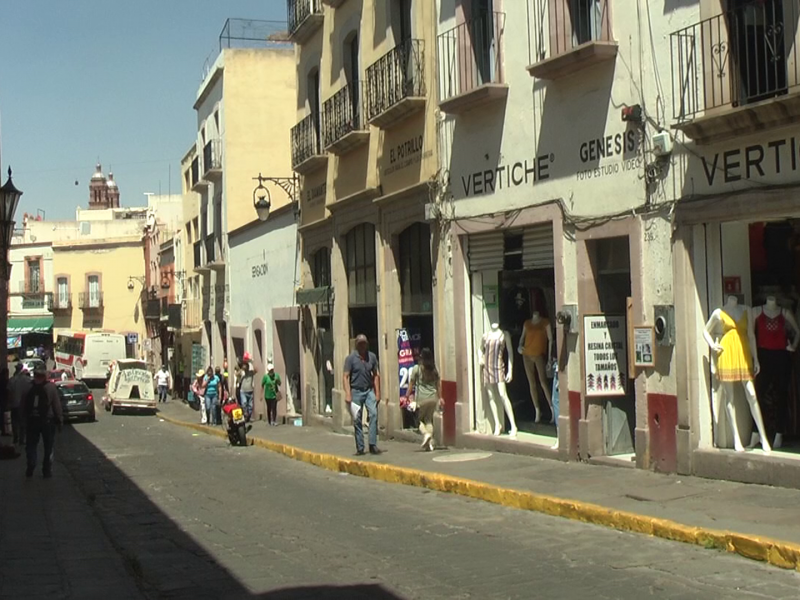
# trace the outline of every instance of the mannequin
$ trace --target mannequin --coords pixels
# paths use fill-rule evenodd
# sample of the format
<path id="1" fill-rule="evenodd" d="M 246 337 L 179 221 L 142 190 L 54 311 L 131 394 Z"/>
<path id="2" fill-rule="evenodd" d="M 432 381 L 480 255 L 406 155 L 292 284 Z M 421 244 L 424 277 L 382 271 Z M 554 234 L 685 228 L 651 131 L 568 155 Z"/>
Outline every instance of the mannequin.
<path id="1" fill-rule="evenodd" d="M 800 329 L 793 315 L 778 305 L 775 296 L 767 296 L 765 305 L 754 308 L 754 318 L 758 360 L 761 367 L 755 382 L 758 396 L 763 403 L 772 391 L 771 410 L 765 409 L 765 418 L 768 435 L 774 434 L 773 448 L 781 448 L 785 424 L 788 420 L 787 407 L 791 374 L 791 353 L 795 351 L 800 340 Z M 793 333 L 793 341 L 789 343 L 788 330 Z"/>
<path id="2" fill-rule="evenodd" d="M 550 424 L 555 422 L 555 413 L 552 400 L 551 392 L 547 385 L 546 367 L 548 358 L 552 356 L 553 338 L 552 329 L 549 320 L 541 317 L 538 311 L 534 310 L 530 318 L 524 324 L 518 348 L 518 352 L 523 358 L 524 365 L 530 388 L 530 393 L 536 412 L 535 423 L 541 423 L 541 410 L 539 400 L 539 388 L 536 379 L 538 373 L 538 380 L 550 408 L 551 416 Z"/>
<path id="3" fill-rule="evenodd" d="M 512 350 L 511 337 L 508 332 L 501 330 L 498 323 L 492 323 L 490 331 L 484 334 L 481 341 L 479 363 L 483 370 L 483 382 L 486 387 L 489 398 L 490 409 L 495 422 L 494 436 L 500 436 L 502 426 L 499 416 L 496 401 L 497 395 L 502 400 L 506 415 L 510 422 L 509 436 L 514 438 L 517 434 L 517 428 L 513 412 L 513 408 L 507 393 L 506 384 L 513 379 L 513 361 L 510 359 L 507 372 L 503 355 L 504 349 L 509 357 L 513 357 Z"/>
<path id="4" fill-rule="evenodd" d="M 763 452 L 768 453 L 772 450 L 765 434 L 764 425 L 753 382 L 753 376 L 758 374 L 760 367 L 755 351 L 756 343 L 753 319 L 748 305 L 739 305 L 737 297 L 732 295 L 727 297 L 725 306 L 714 311 L 704 329 L 703 336 L 716 358 L 716 376 L 720 384 L 734 438 L 734 447 L 737 452 L 745 451 L 738 430 L 734 400 L 734 384 L 738 382 L 743 385 L 751 413 L 760 435 Z"/>

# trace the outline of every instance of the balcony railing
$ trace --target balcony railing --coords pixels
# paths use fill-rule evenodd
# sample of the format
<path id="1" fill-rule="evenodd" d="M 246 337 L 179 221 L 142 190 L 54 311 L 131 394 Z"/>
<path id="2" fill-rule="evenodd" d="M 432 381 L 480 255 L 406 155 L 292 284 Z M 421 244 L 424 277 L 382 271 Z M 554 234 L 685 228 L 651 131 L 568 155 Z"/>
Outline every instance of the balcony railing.
<path id="1" fill-rule="evenodd" d="M 320 167 L 327 160 L 327 156 L 322 152 L 319 122 L 321 116 L 311 113 L 291 129 L 292 166 L 295 171 L 303 174 Z"/>
<path id="2" fill-rule="evenodd" d="M 492 12 L 460 24 L 454 28 L 438 36 L 438 48 L 440 68 L 439 95 L 441 109 L 446 112 L 459 112 L 479 106 L 487 101 L 506 96 L 508 88 L 503 82 L 503 42 L 505 23 L 505 13 Z"/>
<path id="3" fill-rule="evenodd" d="M 216 262 L 216 249 L 215 236 L 212 234 L 206 237 L 204 241 L 205 247 L 205 263 L 208 264 Z"/>
<path id="4" fill-rule="evenodd" d="M 536 42 L 536 61 L 527 68 L 531 75 L 541 79 L 558 79 L 601 62 L 615 60 L 617 52 L 617 44 L 613 41 L 609 10 L 610 0 L 545 0 L 534 7 L 534 22 L 540 22 L 547 25 L 538 29 Z"/>
<path id="5" fill-rule="evenodd" d="M 39 280 L 35 279 L 27 282 L 21 281 L 19 282 L 18 289 L 19 294 L 24 295 L 42 295 L 45 293 L 45 289 L 44 284 Z"/>
<path id="6" fill-rule="evenodd" d="M 293 41 L 300 43 L 304 42 L 322 23 L 323 13 L 323 6 L 321 0 L 287 0 L 288 32 Z"/>
<path id="7" fill-rule="evenodd" d="M 72 293 L 56 293 L 54 296 L 51 310 L 56 311 L 67 311 L 72 309 Z"/>
<path id="8" fill-rule="evenodd" d="M 387 127 L 424 106 L 426 94 L 424 63 L 424 44 L 422 40 L 409 39 L 396 46 L 367 68 L 366 73 L 367 96 L 366 101 L 367 121 L 380 127 Z"/>
<path id="9" fill-rule="evenodd" d="M 193 243 L 194 268 L 197 269 L 203 266 L 203 262 L 202 253 L 203 245 L 203 241 L 198 241 Z"/>
<path id="10" fill-rule="evenodd" d="M 340 153 L 368 139 L 368 128 L 364 119 L 363 96 L 361 81 L 357 81 L 348 84 L 338 91 L 323 104 L 323 145 L 325 149 L 335 153 Z"/>
<path id="11" fill-rule="evenodd" d="M 200 166 L 199 157 L 195 157 L 192 161 L 191 166 L 191 188 L 194 189 L 200 182 Z"/>
<path id="12" fill-rule="evenodd" d="M 154 298 L 150 298 L 145 294 L 143 298 L 144 309 L 145 319 L 150 320 L 160 320 L 160 304 L 159 300 Z"/>
<path id="13" fill-rule="evenodd" d="M 786 94 L 790 88 L 798 84 L 800 77 L 797 51 L 798 5 L 796 1 L 774 0 L 756 0 L 682 29 L 671 34 L 672 88 L 674 118 L 682 121 L 691 120 L 708 111 L 724 107 L 735 108 Z"/>
<path id="14" fill-rule="evenodd" d="M 81 309 L 99 309 L 104 307 L 104 293 L 100 291 L 93 292 L 81 292 L 79 295 L 79 305 Z"/>
<path id="15" fill-rule="evenodd" d="M 220 175 L 222 170 L 222 145 L 220 140 L 214 140 L 207 142 L 203 150 L 203 157 L 204 177 L 207 179 Z"/>
<path id="16" fill-rule="evenodd" d="M 22 299 L 22 306 L 23 310 L 32 310 L 36 309 L 41 310 L 52 310 L 53 304 L 53 294 L 50 292 L 42 292 L 35 295 L 25 295 Z"/>

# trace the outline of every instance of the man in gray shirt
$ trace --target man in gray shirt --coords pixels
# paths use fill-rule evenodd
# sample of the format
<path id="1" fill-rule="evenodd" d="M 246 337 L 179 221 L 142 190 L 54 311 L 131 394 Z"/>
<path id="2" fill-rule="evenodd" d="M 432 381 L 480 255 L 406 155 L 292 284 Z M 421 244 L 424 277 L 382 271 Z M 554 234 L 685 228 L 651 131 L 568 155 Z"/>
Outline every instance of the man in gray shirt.
<path id="1" fill-rule="evenodd" d="M 353 417 L 357 455 L 365 455 L 362 418 L 364 406 L 367 410 L 369 427 L 369 452 L 374 455 L 381 454 L 382 450 L 377 447 L 378 423 L 378 406 L 381 396 L 380 378 L 378 362 L 375 354 L 368 351 L 368 341 L 365 335 L 359 334 L 356 339 L 356 350 L 348 356 L 345 362 L 343 383 L 347 402 Z"/>

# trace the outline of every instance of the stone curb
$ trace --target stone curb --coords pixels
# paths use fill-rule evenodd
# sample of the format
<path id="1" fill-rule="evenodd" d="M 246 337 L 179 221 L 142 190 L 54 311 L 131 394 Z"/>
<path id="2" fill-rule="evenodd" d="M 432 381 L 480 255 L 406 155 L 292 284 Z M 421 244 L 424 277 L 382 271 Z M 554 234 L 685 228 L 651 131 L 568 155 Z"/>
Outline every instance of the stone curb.
<path id="1" fill-rule="evenodd" d="M 677 522 L 625 511 L 614 510 L 595 504 L 501 487 L 477 481 L 431 472 L 340 457 L 335 455 L 315 452 L 251 436 L 253 445 L 323 469 L 384 482 L 418 487 L 480 500 L 511 508 L 525 510 L 611 528 L 621 531 L 648 535 L 668 540 L 692 544 L 737 554 L 747 558 L 761 561 L 780 568 L 800 570 L 800 545 L 748 534 L 683 525 Z M 227 439 L 226 432 L 202 424 L 185 422 L 159 413 L 159 418 L 170 423 Z"/>

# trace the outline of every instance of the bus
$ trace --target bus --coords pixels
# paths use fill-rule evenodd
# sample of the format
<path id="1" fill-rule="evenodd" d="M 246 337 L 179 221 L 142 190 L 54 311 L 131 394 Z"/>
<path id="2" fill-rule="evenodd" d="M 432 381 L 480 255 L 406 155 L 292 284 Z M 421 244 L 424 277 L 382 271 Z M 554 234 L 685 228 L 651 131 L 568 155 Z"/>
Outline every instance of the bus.
<path id="1" fill-rule="evenodd" d="M 109 366 L 113 360 L 126 359 L 126 339 L 123 334 L 96 332 L 87 333 L 81 332 L 63 332 L 57 335 L 55 350 L 56 369 L 73 373 L 76 379 L 92 382 L 105 382 Z"/>

